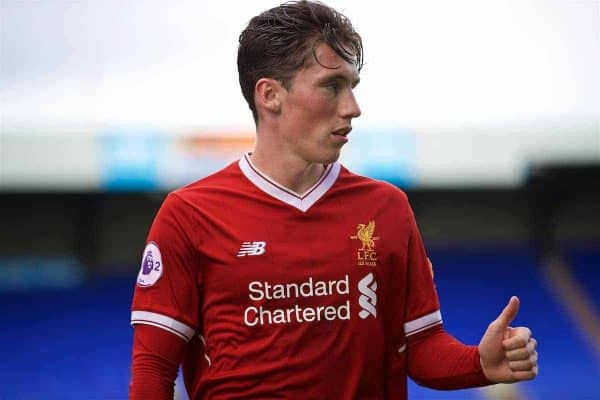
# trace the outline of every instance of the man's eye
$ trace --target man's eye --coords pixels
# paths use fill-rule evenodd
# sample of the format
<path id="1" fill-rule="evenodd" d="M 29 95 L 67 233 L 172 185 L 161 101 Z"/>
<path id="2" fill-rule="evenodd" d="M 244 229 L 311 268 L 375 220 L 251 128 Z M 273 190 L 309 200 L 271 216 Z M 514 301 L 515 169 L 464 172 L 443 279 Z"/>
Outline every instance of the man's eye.
<path id="1" fill-rule="evenodd" d="M 335 93 L 339 92 L 340 86 L 338 82 L 331 82 L 327 84 L 326 87 Z"/>

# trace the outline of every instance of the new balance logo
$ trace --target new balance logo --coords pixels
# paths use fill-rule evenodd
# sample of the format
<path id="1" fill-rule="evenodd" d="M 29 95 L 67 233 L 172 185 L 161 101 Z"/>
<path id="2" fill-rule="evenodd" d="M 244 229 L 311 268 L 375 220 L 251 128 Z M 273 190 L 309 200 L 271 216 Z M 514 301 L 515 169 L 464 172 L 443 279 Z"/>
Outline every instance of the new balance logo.
<path id="1" fill-rule="evenodd" d="M 265 251 L 266 246 L 266 242 L 262 241 L 257 241 L 253 242 L 243 242 L 241 247 L 236 257 L 252 256 L 256 256 L 264 254 L 266 250 Z"/>
<path id="2" fill-rule="evenodd" d="M 362 309 L 359 313 L 359 316 L 363 319 L 365 319 L 371 315 L 376 318 L 376 309 L 377 297 L 376 292 L 377 288 L 377 284 L 372 273 L 370 273 L 358 282 L 358 288 L 361 294 L 359 298 L 359 304 Z"/>

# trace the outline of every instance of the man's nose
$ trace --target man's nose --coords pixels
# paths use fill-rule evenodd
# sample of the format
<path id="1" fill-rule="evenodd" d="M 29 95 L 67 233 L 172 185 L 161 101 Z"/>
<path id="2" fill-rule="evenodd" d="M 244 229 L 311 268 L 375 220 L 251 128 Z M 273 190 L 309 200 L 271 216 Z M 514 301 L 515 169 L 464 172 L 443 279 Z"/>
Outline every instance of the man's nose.
<path id="1" fill-rule="evenodd" d="M 356 118 L 361 115 L 361 110 L 356 99 L 354 94 L 352 90 L 349 90 L 343 101 L 342 108 L 341 112 L 343 117 L 347 119 Z"/>

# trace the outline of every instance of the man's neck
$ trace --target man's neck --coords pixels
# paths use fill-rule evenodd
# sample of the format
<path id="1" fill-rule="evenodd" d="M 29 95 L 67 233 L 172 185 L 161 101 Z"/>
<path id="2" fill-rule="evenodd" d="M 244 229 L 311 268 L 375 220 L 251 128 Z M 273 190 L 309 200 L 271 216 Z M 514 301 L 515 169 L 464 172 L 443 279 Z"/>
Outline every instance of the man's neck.
<path id="1" fill-rule="evenodd" d="M 293 156 L 283 157 L 275 152 L 264 152 L 257 146 L 256 150 L 251 155 L 252 164 L 268 177 L 282 186 L 298 194 L 302 194 L 315 185 L 323 174 L 325 166 L 321 164 L 309 163 Z M 286 152 L 280 152 L 281 155 Z"/>

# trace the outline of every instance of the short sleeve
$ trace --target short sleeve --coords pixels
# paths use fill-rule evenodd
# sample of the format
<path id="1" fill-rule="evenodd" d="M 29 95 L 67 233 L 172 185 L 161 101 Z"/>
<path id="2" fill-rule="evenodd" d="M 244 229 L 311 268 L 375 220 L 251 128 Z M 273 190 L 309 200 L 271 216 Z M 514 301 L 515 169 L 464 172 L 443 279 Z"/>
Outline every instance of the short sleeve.
<path id="1" fill-rule="evenodd" d="M 409 238 L 407 260 L 407 293 L 404 331 L 406 336 L 412 335 L 442 323 L 440 308 L 438 297 L 434 284 L 432 267 L 425 250 L 421 236 L 416 223 L 413 211 L 409 208 L 408 218 L 409 234 Z"/>
<path id="2" fill-rule="evenodd" d="M 187 206 L 176 194 L 170 194 L 163 203 L 152 224 L 142 258 L 132 302 L 131 325 L 144 324 L 159 327 L 189 341 L 198 329 L 199 309 L 199 257 L 194 243 L 195 234 Z"/>

